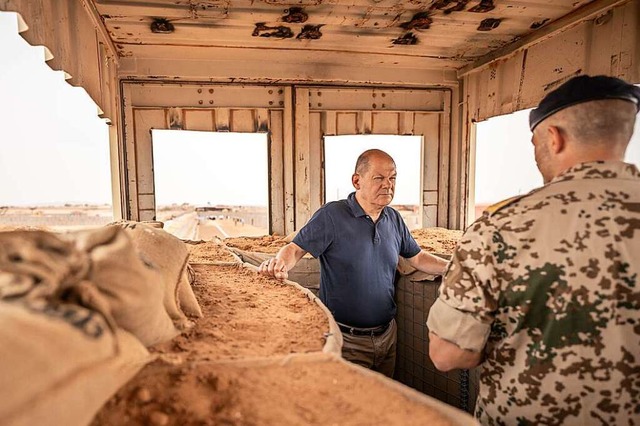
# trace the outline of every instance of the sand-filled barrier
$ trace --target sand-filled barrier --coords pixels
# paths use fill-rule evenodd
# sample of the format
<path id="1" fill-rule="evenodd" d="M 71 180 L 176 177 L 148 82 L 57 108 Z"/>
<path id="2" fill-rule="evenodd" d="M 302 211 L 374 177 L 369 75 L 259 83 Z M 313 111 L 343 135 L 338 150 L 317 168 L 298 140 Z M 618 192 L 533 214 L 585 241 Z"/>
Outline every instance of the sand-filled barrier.
<path id="1" fill-rule="evenodd" d="M 241 250 L 251 252 L 257 252 L 275 254 L 293 239 L 285 236 L 275 235 L 264 235 L 266 236 L 252 237 L 241 237 L 227 238 L 223 241 L 227 246 Z"/>
<path id="2" fill-rule="evenodd" d="M 381 375 L 347 362 L 334 355 L 317 354 L 312 356 L 296 355 L 288 357 L 237 363 L 188 362 L 178 363 L 161 359 L 147 366 L 110 401 L 94 420 L 93 426 L 122 424 L 135 425 L 310 425 L 475 425 L 475 421 L 468 415 L 401 385 Z"/>
<path id="3" fill-rule="evenodd" d="M 291 242 L 295 233 L 285 237 L 276 235 L 269 235 L 258 237 L 250 237 L 228 238 L 224 240 L 224 244 L 244 261 L 254 266 L 258 266 L 267 259 L 273 258 L 282 247 Z M 310 290 L 313 294 L 318 295 L 320 283 L 320 266 L 319 261 L 307 253 L 289 272 L 289 279 Z"/>
<path id="4" fill-rule="evenodd" d="M 458 242 L 462 236 L 463 231 L 458 230 L 454 230 L 438 227 L 417 229 L 411 231 L 412 235 L 421 248 L 429 252 L 445 255 L 452 255 Z"/>
<path id="5" fill-rule="evenodd" d="M 241 263 L 242 261 L 236 254 L 231 251 L 219 241 L 185 241 L 186 246 L 189 253 L 189 262 L 192 264 L 213 264 L 236 263 Z"/>
<path id="6" fill-rule="evenodd" d="M 193 288 L 203 312 L 203 318 L 199 319 L 193 328 L 170 341 L 152 348 L 152 352 L 163 354 L 174 354 L 183 359 L 215 360 L 256 358 L 290 354 L 326 351 L 340 353 L 341 336 L 329 312 L 317 299 L 295 283 L 278 281 L 260 275 L 248 265 L 232 265 L 193 265 L 196 276 Z"/>

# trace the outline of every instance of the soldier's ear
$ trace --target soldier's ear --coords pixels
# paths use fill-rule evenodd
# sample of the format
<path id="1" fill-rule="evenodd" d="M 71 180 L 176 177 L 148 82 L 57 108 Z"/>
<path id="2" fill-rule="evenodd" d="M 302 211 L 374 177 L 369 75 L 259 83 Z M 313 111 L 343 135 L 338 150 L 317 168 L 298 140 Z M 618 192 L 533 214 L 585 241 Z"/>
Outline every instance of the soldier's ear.
<path id="1" fill-rule="evenodd" d="M 357 190 L 360 189 L 360 175 L 356 173 L 355 172 L 352 176 L 352 183 L 353 187 Z"/>
<path id="2" fill-rule="evenodd" d="M 559 127 L 553 126 L 549 126 L 547 129 L 549 139 L 550 149 L 553 154 L 558 154 L 564 151 L 566 147 L 566 141 L 563 133 Z"/>

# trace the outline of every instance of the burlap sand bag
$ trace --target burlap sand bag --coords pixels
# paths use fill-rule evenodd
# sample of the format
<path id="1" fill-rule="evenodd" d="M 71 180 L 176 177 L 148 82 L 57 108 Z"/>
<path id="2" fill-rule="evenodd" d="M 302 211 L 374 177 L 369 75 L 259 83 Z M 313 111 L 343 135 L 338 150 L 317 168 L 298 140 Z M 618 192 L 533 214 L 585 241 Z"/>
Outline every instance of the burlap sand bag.
<path id="1" fill-rule="evenodd" d="M 88 424 L 99 409 L 113 394 L 141 369 L 149 359 L 148 353 L 142 344 L 130 334 L 122 330 L 112 331 L 105 320 L 99 313 L 77 305 L 46 302 L 42 301 L 0 302 L 0 375 L 2 382 L 0 389 L 0 424 L 8 426 L 46 425 L 53 426 Z"/>
<path id="2" fill-rule="evenodd" d="M 185 316 L 201 317 L 202 313 L 189 282 L 186 272 L 188 265 L 188 252 L 184 243 L 176 237 L 161 229 L 145 223 L 129 222 L 121 222 L 116 225 L 122 227 L 130 236 L 134 244 L 144 259 L 154 265 L 162 273 L 165 283 L 164 305 L 169 315 L 179 328 L 184 328 L 190 324 Z"/>
<path id="3" fill-rule="evenodd" d="M 74 240 L 78 249 L 88 254 L 91 262 L 91 268 L 87 275 L 87 279 L 96 285 L 105 296 L 110 306 L 111 312 L 118 326 L 132 333 L 146 346 L 169 340 L 179 333 L 164 307 L 165 284 L 162 276 L 156 268 L 139 255 L 129 236 L 122 228 L 110 226 L 91 231 L 86 231 L 66 234 L 66 238 Z"/>
<path id="4" fill-rule="evenodd" d="M 115 329 L 115 322 L 109 313 L 110 308 L 106 299 L 93 284 L 83 279 L 91 267 L 87 254 L 77 250 L 72 243 L 47 232 L 13 232 L 0 234 L 0 376 L 2 380 L 0 388 L 0 422 L 4 425 L 24 425 L 43 424 L 52 425 L 87 424 L 100 406 L 148 361 L 148 352 L 134 337 L 123 331 Z"/>

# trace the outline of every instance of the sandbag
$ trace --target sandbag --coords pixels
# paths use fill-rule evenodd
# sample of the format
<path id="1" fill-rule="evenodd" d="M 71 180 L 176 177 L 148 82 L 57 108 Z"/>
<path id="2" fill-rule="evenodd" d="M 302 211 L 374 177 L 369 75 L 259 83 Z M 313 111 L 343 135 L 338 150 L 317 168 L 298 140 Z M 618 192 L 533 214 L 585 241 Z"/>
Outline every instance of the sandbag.
<path id="1" fill-rule="evenodd" d="M 2 382 L 0 389 L 0 423 L 9 426 L 45 425 L 87 425 L 102 405 L 150 360 L 148 352 L 138 340 L 124 330 L 112 330 L 105 318 L 100 313 L 84 307 L 57 301 L 48 301 L 43 298 L 31 299 L 21 299 L 13 302 L 0 301 L 0 375 Z"/>
<path id="2" fill-rule="evenodd" d="M 186 272 L 188 265 L 188 252 L 184 243 L 178 238 L 159 228 L 146 224 L 134 222 L 121 222 L 115 225 L 120 226 L 127 232 L 141 256 L 160 271 L 163 276 L 165 284 L 165 290 L 163 302 L 167 312 L 178 328 L 185 329 L 193 324 L 185 317 L 188 316 L 202 317 L 202 313 L 189 282 Z"/>
<path id="3" fill-rule="evenodd" d="M 79 251 L 87 253 L 92 264 L 85 278 L 94 284 L 106 298 L 110 306 L 111 313 L 118 326 L 132 333 L 146 346 L 169 340 L 179 333 L 164 306 L 165 285 L 163 277 L 155 267 L 139 255 L 128 234 L 121 227 L 109 226 L 97 230 L 76 232 L 68 234 L 64 237 L 74 241 Z"/>
<path id="4" fill-rule="evenodd" d="M 180 302 L 180 307 L 187 316 L 202 318 L 203 314 L 200 306 L 196 299 L 191 285 L 195 282 L 195 273 L 190 265 L 187 263 L 187 267 L 183 270 L 181 278 L 178 284 L 178 299 Z"/>

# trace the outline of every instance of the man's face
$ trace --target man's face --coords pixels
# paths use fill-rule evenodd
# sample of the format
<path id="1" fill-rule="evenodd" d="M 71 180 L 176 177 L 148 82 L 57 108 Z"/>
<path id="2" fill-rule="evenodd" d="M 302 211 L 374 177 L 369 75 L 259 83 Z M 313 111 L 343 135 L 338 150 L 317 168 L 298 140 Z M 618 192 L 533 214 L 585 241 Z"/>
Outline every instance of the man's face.
<path id="1" fill-rule="evenodd" d="M 549 136 L 541 129 L 536 128 L 532 137 L 532 143 L 534 146 L 534 153 L 537 166 L 543 178 L 545 184 L 549 182 L 553 179 L 552 164 L 552 158 L 549 143 Z"/>
<path id="2" fill-rule="evenodd" d="M 389 205 L 393 198 L 394 194 L 396 178 L 396 168 L 394 163 L 391 159 L 384 157 L 373 157 L 370 162 L 368 167 L 364 173 L 360 174 L 355 174 L 353 178 L 353 183 L 361 199 L 367 203 L 377 206 L 382 207 Z"/>

